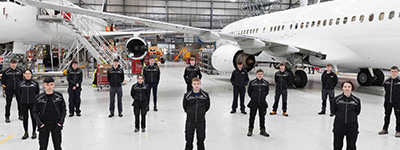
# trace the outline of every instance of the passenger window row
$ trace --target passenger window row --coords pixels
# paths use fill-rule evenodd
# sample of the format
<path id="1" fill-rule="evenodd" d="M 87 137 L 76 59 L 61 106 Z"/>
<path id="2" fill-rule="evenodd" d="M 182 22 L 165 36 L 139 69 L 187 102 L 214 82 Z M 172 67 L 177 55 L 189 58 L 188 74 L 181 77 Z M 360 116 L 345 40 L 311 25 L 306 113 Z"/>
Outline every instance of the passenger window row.
<path id="1" fill-rule="evenodd" d="M 344 17 L 342 21 L 341 18 L 332 19 L 326 20 L 328 19 L 315 21 L 297 23 L 291 24 L 289 26 L 289 30 L 291 30 L 295 29 L 295 30 L 299 29 L 319 27 L 328 26 L 332 26 L 334 23 L 334 19 L 336 25 L 340 25 L 340 23 L 344 24 L 357 22 L 357 17 L 358 17 L 358 22 L 363 23 L 365 18 L 364 14 L 359 16 L 353 16 L 351 17 L 351 21 L 349 17 Z M 259 28 L 254 28 L 256 29 L 250 29 L 235 31 L 229 32 L 230 34 L 245 35 L 254 34 L 259 33 Z M 269 28 L 269 32 L 283 31 L 285 29 L 285 25 L 279 25 L 277 26 L 272 26 Z M 391 20 L 395 17 L 395 11 L 391 11 L 390 13 L 389 11 L 388 19 Z M 379 22 L 380 21 L 384 20 L 385 16 L 385 12 L 381 12 L 378 17 Z M 368 21 L 370 22 L 374 21 L 374 14 L 372 13 L 368 16 Z M 263 33 L 265 33 L 267 29 L 265 26 L 262 30 Z M 400 12 L 398 16 L 400 19 Z"/>

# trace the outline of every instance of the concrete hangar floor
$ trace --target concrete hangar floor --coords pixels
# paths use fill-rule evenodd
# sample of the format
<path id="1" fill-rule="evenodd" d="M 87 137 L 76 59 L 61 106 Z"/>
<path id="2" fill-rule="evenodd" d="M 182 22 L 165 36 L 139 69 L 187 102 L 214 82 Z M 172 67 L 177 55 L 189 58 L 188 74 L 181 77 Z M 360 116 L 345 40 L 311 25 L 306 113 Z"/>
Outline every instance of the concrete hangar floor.
<path id="1" fill-rule="evenodd" d="M 175 150 L 184 149 L 185 140 L 184 136 L 185 114 L 182 108 L 182 98 L 187 86 L 182 78 L 185 65 L 181 63 L 168 62 L 161 66 L 161 78 L 158 95 L 158 112 L 150 111 L 147 116 L 147 131 L 143 133 L 134 133 L 134 122 L 133 109 L 131 105 L 132 99 L 129 94 L 132 84 L 136 83 L 136 78 L 123 87 L 123 98 L 124 118 L 116 117 L 108 118 L 109 94 L 107 89 L 99 92 L 90 86 L 92 79 L 88 78 L 84 80 L 82 96 L 82 117 L 66 117 L 63 131 L 62 148 L 68 150 L 123 150 L 127 149 L 144 150 Z M 202 86 L 205 91 L 209 92 L 211 99 L 211 110 L 207 113 L 206 138 L 205 145 L 208 150 L 255 150 L 262 149 L 285 150 L 323 150 L 332 149 L 333 133 L 332 135 L 333 118 L 328 115 L 320 116 L 316 114 L 321 108 L 320 83 L 320 74 L 309 75 L 310 81 L 305 89 L 289 89 L 288 108 L 289 117 L 282 116 L 281 105 L 278 111 L 278 115 L 272 116 L 268 114 L 266 118 L 267 131 L 272 137 L 264 137 L 258 134 L 258 117 L 256 118 L 254 134 L 251 138 L 246 136 L 249 116 L 240 113 L 230 114 L 232 97 L 232 87 L 229 81 L 230 74 L 212 75 L 203 74 Z M 392 116 L 391 124 L 388 135 L 381 136 L 376 133 L 381 130 L 383 123 L 383 97 L 379 94 L 370 94 L 364 91 L 376 91 L 383 94 L 382 87 L 359 88 L 354 94 L 362 100 L 362 111 L 359 117 L 360 131 L 357 144 L 359 150 L 394 150 L 400 148 L 400 139 L 394 137 L 394 116 Z M 23 133 L 22 122 L 17 119 L 16 103 L 14 99 L 11 114 L 11 123 L 5 124 L 4 117 L 0 117 L 0 150 L 29 150 L 38 149 L 38 140 L 21 140 Z M 270 93 L 267 97 L 270 108 L 266 111 L 270 112 L 273 100 L 275 86 L 272 77 L 275 70 L 268 67 L 259 67 L 267 71 L 266 79 L 271 83 Z M 66 100 L 68 99 L 67 86 L 57 86 L 55 90 L 62 92 Z M 340 82 L 349 79 L 356 83 L 355 77 L 344 76 L 340 75 Z M 4 112 L 5 101 L 0 101 L 0 114 Z M 249 74 L 251 79 L 255 79 L 255 71 Z M 341 89 L 337 86 L 335 95 L 341 93 Z M 246 104 L 250 100 L 246 94 Z M 48 149 L 53 149 L 50 141 Z M 31 134 L 31 125 L 29 125 L 29 134 Z M 150 107 L 154 106 L 151 101 Z"/>

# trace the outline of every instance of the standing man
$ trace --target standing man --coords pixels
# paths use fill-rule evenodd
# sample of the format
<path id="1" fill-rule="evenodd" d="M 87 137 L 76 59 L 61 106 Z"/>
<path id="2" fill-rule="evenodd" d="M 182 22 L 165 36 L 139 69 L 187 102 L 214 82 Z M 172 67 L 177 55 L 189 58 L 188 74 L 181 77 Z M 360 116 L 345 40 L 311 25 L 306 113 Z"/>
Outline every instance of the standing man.
<path id="1" fill-rule="evenodd" d="M 283 115 L 287 117 L 288 116 L 287 111 L 287 89 L 290 82 L 290 73 L 286 71 L 285 70 L 285 63 L 280 63 L 280 70 L 275 73 L 275 77 L 274 77 L 276 85 L 275 94 L 275 101 L 273 106 L 273 110 L 270 114 L 270 115 L 274 115 L 277 114 L 277 111 L 279 103 L 280 96 L 282 95 L 282 105 Z"/>
<path id="2" fill-rule="evenodd" d="M 233 95 L 232 110 L 230 113 L 236 113 L 238 99 L 239 93 L 240 95 L 240 107 L 241 113 L 246 114 L 244 102 L 245 98 L 245 92 L 246 88 L 245 87 L 248 83 L 249 79 L 247 71 L 243 68 L 243 64 L 241 62 L 237 62 L 237 67 L 232 73 L 230 80 L 233 86 L 233 91 L 234 91 Z"/>
<path id="3" fill-rule="evenodd" d="M 143 68 L 143 74 L 145 78 L 145 83 L 149 89 L 148 100 L 148 104 L 150 104 L 150 93 L 152 89 L 153 93 L 154 111 L 158 111 L 157 106 L 157 88 L 159 83 L 160 77 L 160 70 L 158 66 L 154 65 L 155 59 L 156 57 L 153 53 L 150 57 L 149 61 L 149 65 Z"/>
<path id="4" fill-rule="evenodd" d="M 264 79 L 263 78 L 264 73 L 262 69 L 258 69 L 256 72 L 257 77 L 256 78 L 256 79 L 250 81 L 248 88 L 248 94 L 251 99 L 248 105 L 247 105 L 250 109 L 249 127 L 247 136 L 252 136 L 252 134 L 254 126 L 254 122 L 257 111 L 258 109 L 259 113 L 260 131 L 260 135 L 262 135 L 267 137 L 271 136 L 266 132 L 265 123 L 265 117 L 268 106 L 266 99 L 267 94 L 268 96 L 269 90 L 269 83 Z"/>
<path id="5" fill-rule="evenodd" d="M 23 80 L 23 73 L 21 69 L 17 68 L 17 60 L 15 59 L 11 59 L 10 63 L 10 67 L 3 71 L 1 82 L 4 88 L 6 96 L 5 116 L 5 121 L 6 123 L 10 123 L 10 110 L 12 102 L 13 95 L 15 95 L 16 96 L 18 112 L 19 116 L 19 120 L 23 120 L 23 117 L 22 112 L 20 106 L 20 96 L 18 88 L 18 83 Z"/>
<path id="6" fill-rule="evenodd" d="M 113 63 L 113 67 L 108 70 L 107 75 L 107 79 L 111 87 L 110 88 L 110 105 L 109 107 L 110 113 L 108 117 L 110 118 L 114 116 L 115 102 L 115 95 L 117 92 L 118 105 L 118 109 L 119 117 L 123 117 L 122 110 L 122 95 L 123 97 L 122 88 L 122 84 L 124 80 L 124 73 L 123 69 L 119 66 L 119 61 L 118 59 L 114 59 Z"/>
<path id="7" fill-rule="evenodd" d="M 83 77 L 82 72 L 78 67 L 78 63 L 75 61 L 73 61 L 72 64 L 72 68 L 69 69 L 67 73 L 68 86 L 69 102 L 69 117 L 75 116 L 74 115 L 74 113 L 75 111 L 78 117 L 81 116 L 81 112 L 80 108 L 81 100 L 80 96 L 82 90 L 81 85 Z"/>
<path id="8" fill-rule="evenodd" d="M 199 67 L 195 66 L 195 64 L 196 62 L 194 57 L 191 57 L 190 60 L 190 65 L 186 67 L 184 72 L 184 76 L 183 76 L 187 85 L 187 92 L 191 91 L 192 90 L 192 86 L 191 84 L 192 80 L 194 77 L 198 77 L 200 80 L 202 77 L 202 75 Z"/>
<path id="9" fill-rule="evenodd" d="M 199 78 L 196 77 L 192 79 L 192 83 L 193 89 L 190 91 L 184 94 L 183 103 L 183 108 L 187 116 L 185 128 L 185 135 L 186 143 L 185 150 L 192 150 L 193 148 L 194 134 L 196 130 L 197 138 L 197 144 L 198 150 L 205 150 L 204 142 L 206 133 L 205 125 L 206 126 L 205 116 L 210 107 L 210 99 L 209 94 L 201 89 L 201 82 Z"/>
<path id="10" fill-rule="evenodd" d="M 53 78 L 45 78 L 43 86 L 46 91 L 36 96 L 36 101 L 35 101 L 33 110 L 35 119 L 39 128 L 39 140 L 40 150 L 46 150 L 48 145 L 49 135 L 51 133 L 54 149 L 55 150 L 61 150 L 61 143 L 62 139 L 61 132 L 63 127 L 64 121 L 66 114 L 66 106 L 62 94 L 53 90 L 54 86 L 55 86 Z"/>
<path id="11" fill-rule="evenodd" d="M 393 66 L 392 68 L 391 66 L 391 75 L 384 83 L 385 97 L 384 106 L 385 110 L 384 125 L 382 130 L 378 133 L 379 135 L 388 134 L 388 128 L 389 126 L 392 109 L 394 109 L 394 113 L 396 118 L 396 132 L 395 137 L 400 137 L 400 79 L 398 75 L 399 71 L 398 67 L 397 66 Z"/>
<path id="12" fill-rule="evenodd" d="M 322 87 L 322 108 L 321 112 L 317 113 L 320 115 L 324 115 L 325 114 L 326 106 L 327 96 L 329 96 L 330 110 L 330 116 L 333 117 L 334 115 L 331 110 L 332 110 L 332 106 L 334 97 L 334 90 L 338 82 L 338 78 L 336 74 L 333 72 L 332 71 L 332 64 L 327 64 L 326 68 L 327 70 L 323 72 L 322 77 L 321 75 Z"/>

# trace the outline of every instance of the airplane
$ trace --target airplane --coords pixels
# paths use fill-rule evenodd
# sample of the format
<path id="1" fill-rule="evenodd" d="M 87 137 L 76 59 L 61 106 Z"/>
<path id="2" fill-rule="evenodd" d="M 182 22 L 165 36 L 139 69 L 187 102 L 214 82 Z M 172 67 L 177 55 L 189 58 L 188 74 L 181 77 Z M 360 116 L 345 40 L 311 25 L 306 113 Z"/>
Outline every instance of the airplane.
<path id="1" fill-rule="evenodd" d="M 324 66 L 329 63 L 333 64 L 336 72 L 358 72 L 357 79 L 360 85 L 366 86 L 383 84 L 384 75 L 382 70 L 398 63 L 397 57 L 399 53 L 395 50 L 400 49 L 400 28 L 400 17 L 399 12 L 400 0 L 388 0 L 384 2 L 373 0 L 336 0 L 273 13 L 244 19 L 229 24 L 219 32 L 207 29 L 198 28 L 182 25 L 114 14 L 64 6 L 52 3 L 25 0 L 29 5 L 107 19 L 141 23 L 153 28 L 157 28 L 197 35 L 202 41 L 209 42 L 217 41 L 222 44 L 217 47 L 212 57 L 212 63 L 218 71 L 232 71 L 237 62 L 242 62 L 247 70 L 252 69 L 255 64 L 255 56 L 264 51 L 270 55 L 271 61 L 286 59 L 295 75 L 295 86 L 301 88 L 307 85 L 307 74 L 302 70 L 296 70 L 297 63 L 307 63 L 317 66 Z"/>
<path id="2" fill-rule="evenodd" d="M 64 20 L 64 17 L 61 13 L 57 14 L 54 10 L 42 9 L 38 9 L 37 7 L 26 5 L 17 0 L 0 0 L 0 44 L 14 45 L 13 46 L 12 52 L 16 54 L 24 54 L 29 49 L 31 45 L 35 45 L 40 44 L 45 45 L 54 44 L 66 49 L 71 47 L 76 39 L 77 35 L 71 28 L 59 22 L 60 20 Z M 135 53 L 140 50 L 145 49 L 147 50 L 148 44 L 141 36 L 155 35 L 176 33 L 177 32 L 165 31 L 124 31 L 106 32 L 105 27 L 109 25 L 104 19 L 95 17 L 83 16 L 88 20 L 93 23 L 94 28 L 98 31 L 100 35 L 108 39 L 120 39 L 121 37 L 129 39 L 126 41 L 127 51 L 130 52 L 128 56 L 134 59 L 140 59 L 143 57 L 136 57 Z M 64 1 L 64 5 L 77 8 L 78 6 L 68 1 Z M 45 0 L 52 2 L 59 2 L 59 0 Z M 46 20 L 45 21 L 38 19 L 42 17 Z M 139 55 L 142 56 L 144 52 Z"/>

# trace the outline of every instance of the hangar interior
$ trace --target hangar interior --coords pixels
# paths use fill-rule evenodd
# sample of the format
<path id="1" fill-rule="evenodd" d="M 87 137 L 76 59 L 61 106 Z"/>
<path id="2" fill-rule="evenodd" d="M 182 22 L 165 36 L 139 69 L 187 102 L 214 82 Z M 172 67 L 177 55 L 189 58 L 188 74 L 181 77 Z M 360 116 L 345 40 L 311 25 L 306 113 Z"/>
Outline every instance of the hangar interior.
<path id="1" fill-rule="evenodd" d="M 62 93 L 68 105 L 68 84 L 66 74 L 73 61 L 77 61 L 84 77 L 82 85 L 82 117 L 67 117 L 64 125 L 62 145 L 63 149 L 107 150 L 112 149 L 166 149 L 170 150 L 183 149 L 185 145 L 185 123 L 186 115 L 182 108 L 182 99 L 187 87 L 182 77 L 185 67 L 190 63 L 190 58 L 194 57 L 203 74 L 202 89 L 208 92 L 211 98 L 211 108 L 207 113 L 206 148 L 214 150 L 221 149 L 241 150 L 246 149 L 263 149 L 267 148 L 279 150 L 293 149 L 298 150 L 312 150 L 331 149 L 333 138 L 332 130 L 334 118 L 327 115 L 317 115 L 321 102 L 321 73 L 327 69 L 316 65 L 315 74 L 307 70 L 314 66 L 301 64 L 301 68 L 308 73 L 308 84 L 303 88 L 289 88 L 289 117 L 282 116 L 280 108 L 277 116 L 269 115 L 274 101 L 275 87 L 274 74 L 279 68 L 279 63 L 271 63 L 261 54 L 254 60 L 255 66 L 249 73 L 250 80 L 256 79 L 256 69 L 264 69 L 265 79 L 271 84 L 267 100 L 269 106 L 266 117 L 266 128 L 271 137 L 263 137 L 258 134 L 258 117 L 256 119 L 253 137 L 247 137 L 249 115 L 239 113 L 230 114 L 233 88 L 230 82 L 231 73 L 214 69 L 211 59 L 214 51 L 219 46 L 219 42 L 203 42 L 199 36 L 151 28 L 145 24 L 87 17 L 87 16 L 41 8 L 36 20 L 53 24 L 59 34 L 54 34 L 47 44 L 23 44 L 15 42 L 0 43 L 0 50 L 2 71 L 10 67 L 8 62 L 12 59 L 18 59 L 18 67 L 33 70 L 35 79 L 42 85 L 44 77 L 53 76 L 56 84 L 55 90 Z M 219 31 L 231 23 L 247 18 L 301 7 L 301 0 L 67 0 L 71 3 L 82 8 L 176 24 Z M 392 150 L 400 146 L 399 138 L 394 138 L 395 131 L 393 125 L 397 121 L 392 117 L 388 135 L 378 136 L 383 122 L 383 99 L 384 91 L 382 86 L 364 87 L 357 83 L 357 74 L 339 73 L 339 83 L 334 90 L 336 95 L 342 93 L 340 84 L 347 80 L 353 81 L 357 89 L 353 94 L 362 99 L 362 109 L 360 117 L 360 132 L 357 145 L 359 149 L 373 149 Z M 136 76 L 142 73 L 143 67 L 148 65 L 151 54 L 156 57 L 156 64 L 160 67 L 161 77 L 158 89 L 159 111 L 150 110 L 147 114 L 147 132 L 134 133 L 134 116 L 131 105 L 133 100 L 130 95 L 131 88 L 137 81 Z M 15 149 L 38 149 L 38 140 L 20 140 L 23 133 L 22 122 L 18 120 L 18 112 L 14 99 L 11 111 L 11 123 L 0 122 L 0 149 L 10 150 Z M 123 117 L 108 118 L 109 93 L 110 89 L 106 77 L 114 59 L 118 59 L 125 73 L 125 79 L 123 87 Z M 74 38 L 70 40 L 60 34 L 64 32 L 74 34 Z M 307 0 L 309 5 L 332 0 Z M 246 92 L 245 100 L 246 104 L 251 100 Z M 19 4 L 18 0 L 1 0 L 5 1 Z M 127 34 L 112 35 L 115 32 L 127 32 Z M 6 101 L 0 101 L 0 106 L 6 106 Z M 67 47 L 63 43 L 67 40 L 71 41 Z M 0 112 L 4 112 L 5 107 L 0 107 Z M 66 0 L 60 0 L 59 3 L 67 3 Z M 384 72 L 387 78 L 390 73 Z M 151 100 L 150 109 L 154 105 Z"/>

